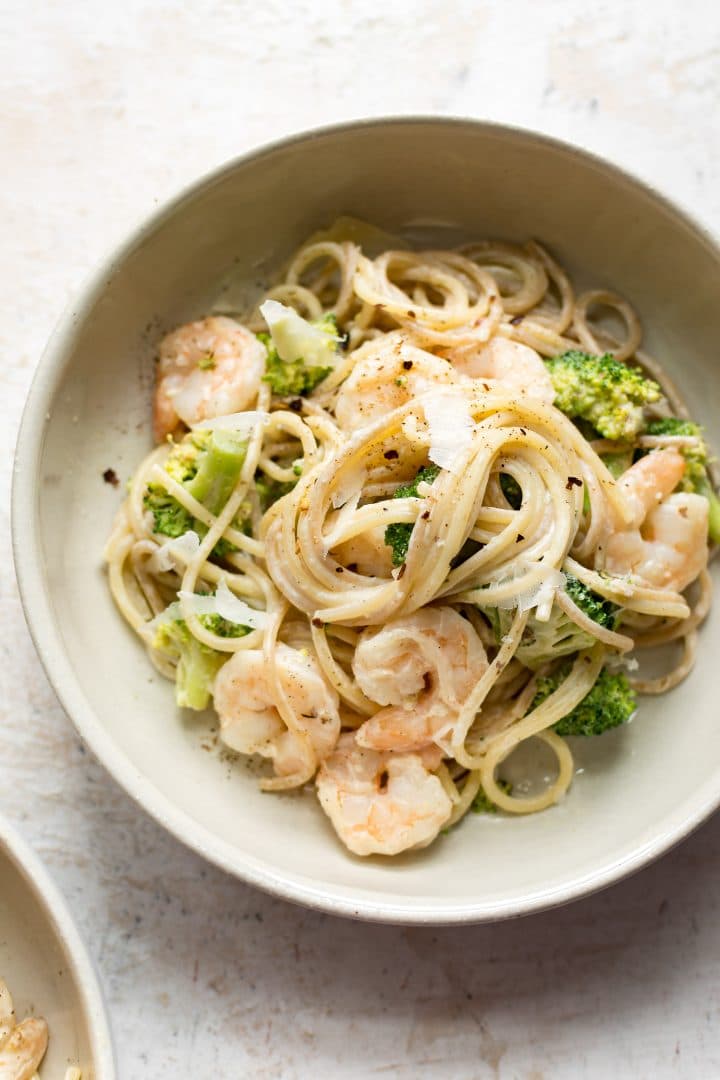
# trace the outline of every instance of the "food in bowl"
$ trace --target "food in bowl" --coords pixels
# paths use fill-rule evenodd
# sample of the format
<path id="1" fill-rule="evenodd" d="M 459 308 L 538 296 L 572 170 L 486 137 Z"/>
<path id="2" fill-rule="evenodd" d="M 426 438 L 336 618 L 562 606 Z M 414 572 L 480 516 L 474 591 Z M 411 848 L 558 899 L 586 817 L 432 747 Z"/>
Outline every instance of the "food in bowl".
<path id="1" fill-rule="evenodd" d="M 48 1042 L 48 1026 L 46 1021 L 39 1017 L 28 1017 L 18 1022 L 10 992 L 4 980 L 0 977 L 0 1080 L 40 1080 L 38 1070 L 46 1053 Z M 82 1075 L 79 1069 L 71 1067 L 66 1070 L 64 1080 L 82 1080 Z"/>
<path id="2" fill-rule="evenodd" d="M 354 222 L 342 222 L 305 244 L 251 313 L 214 313 L 171 332 L 160 341 L 153 409 L 156 446 L 135 473 L 105 551 L 116 606 L 146 645 L 155 667 L 175 681 L 177 705 L 202 711 L 213 701 L 226 747 L 267 759 L 273 771 L 260 781 L 268 792 L 300 788 L 311 782 L 340 839 L 357 855 L 391 855 L 427 845 L 472 809 L 531 814 L 559 802 L 571 785 L 575 768 L 568 738 L 595 736 L 632 719 L 638 693 L 659 693 L 679 683 L 692 668 L 697 628 L 709 610 L 708 541 L 720 538 L 720 505 L 712 487 L 703 430 L 689 419 L 676 388 L 641 347 L 640 321 L 627 301 L 603 289 L 576 294 L 569 276 L 541 245 L 477 241 L 456 250 L 415 251 Z M 507 778 L 513 753 L 531 740 L 556 760 L 543 782 Z M 656 679 L 638 673 L 633 652 L 668 642 L 679 644 L 679 662 Z M 595 316 L 609 310 L 623 328 L 612 330 Z"/>

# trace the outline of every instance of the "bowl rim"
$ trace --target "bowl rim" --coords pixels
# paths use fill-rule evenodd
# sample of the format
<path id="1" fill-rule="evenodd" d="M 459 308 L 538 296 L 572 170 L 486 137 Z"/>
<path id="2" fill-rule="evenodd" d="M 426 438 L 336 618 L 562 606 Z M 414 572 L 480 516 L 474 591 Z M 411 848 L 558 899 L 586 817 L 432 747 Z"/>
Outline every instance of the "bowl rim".
<path id="1" fill-rule="evenodd" d="M 95 1080 L 115 1080 L 116 1068 L 112 1034 L 102 990 L 95 967 L 70 912 L 67 902 L 42 862 L 15 826 L 5 816 L 0 816 L 0 854 L 5 855 L 17 870 L 36 899 L 64 953 L 80 996 L 81 1004 L 89 1030 L 90 1044 Z"/>
<path id="2" fill-rule="evenodd" d="M 163 794 L 137 770 L 108 733 L 88 702 L 66 655 L 44 585 L 33 485 L 22 482 L 21 476 L 37 476 L 43 445 L 43 426 L 67 359 L 67 340 L 96 304 L 114 273 L 137 247 L 202 191 L 215 185 L 238 169 L 300 143 L 367 129 L 431 125 L 447 128 L 460 128 L 545 147 L 578 159 L 634 189 L 686 227 L 720 261 L 720 242 L 685 206 L 620 166 L 585 148 L 523 126 L 461 116 L 410 114 L 355 119 L 303 130 L 263 144 L 234 157 L 187 184 L 140 220 L 86 277 L 52 330 L 31 382 L 17 437 L 12 486 L 12 531 L 13 555 L 21 600 L 31 637 L 52 688 L 80 735 L 109 773 L 140 807 L 183 844 L 226 872 L 279 898 L 332 914 L 375 922 L 414 925 L 445 925 L 499 921 L 559 906 L 612 885 L 661 856 L 699 827 L 720 805 L 720 774 L 710 794 L 706 783 L 691 810 L 653 838 L 622 857 L 606 859 L 591 872 L 560 885 L 535 890 L 518 899 L 484 900 L 437 906 L 432 900 L 421 906 L 391 899 L 347 898 L 342 887 L 320 885 L 298 875 L 280 871 L 247 855 L 203 826 Z"/>

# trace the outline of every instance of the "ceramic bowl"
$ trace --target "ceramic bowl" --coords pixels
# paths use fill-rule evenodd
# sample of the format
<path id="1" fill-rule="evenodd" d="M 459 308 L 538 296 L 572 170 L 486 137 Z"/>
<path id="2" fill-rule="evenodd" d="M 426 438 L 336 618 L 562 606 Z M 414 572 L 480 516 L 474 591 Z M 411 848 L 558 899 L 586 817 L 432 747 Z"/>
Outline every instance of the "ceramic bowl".
<path id="1" fill-rule="evenodd" d="M 597 157 L 537 134 L 483 123 L 434 118 L 373 121 L 311 132 L 254 152 L 205 177 L 157 212 L 96 272 L 55 332 L 32 386 L 18 445 L 14 493 L 15 554 L 22 596 L 40 657 L 60 698 L 81 734 L 116 779 L 148 812 L 192 848 L 243 879 L 286 898 L 337 913 L 377 920 L 440 923 L 497 919 L 564 902 L 621 878 L 672 846 L 712 812 L 720 801 L 720 729 L 716 716 L 714 659 L 720 646 L 720 607 L 702 630 L 697 669 L 678 690 L 643 702 L 635 723 L 578 747 L 580 774 L 563 804 L 532 817 L 472 816 L 428 850 L 393 861 L 355 859 L 340 847 L 313 797 L 262 795 L 249 771 L 200 749 L 205 722 L 175 714 L 171 686 L 153 673 L 142 649 L 112 607 L 100 555 L 122 493 L 102 483 L 103 470 L 113 468 L 124 482 L 151 445 L 150 402 L 154 345 L 162 331 L 205 312 L 225 288 L 251 296 L 308 234 L 345 213 L 426 238 L 535 237 L 546 243 L 581 285 L 611 286 L 635 303 L 645 326 L 647 345 L 678 380 L 694 414 L 709 426 L 718 414 L 717 344 L 720 339 L 720 250 L 695 222 L 657 193 Z"/>
<path id="2" fill-rule="evenodd" d="M 42 1077 L 63 1077 L 68 1066 L 80 1067 L 84 1080 L 113 1080 L 116 1074 L 110 1033 L 100 990 L 91 962 L 64 901 L 38 859 L 7 821 L 0 819 L 0 976 L 6 983 L 12 995 L 18 1020 L 30 1015 L 44 1016 L 49 1026 L 49 1044 L 41 1069 Z"/>

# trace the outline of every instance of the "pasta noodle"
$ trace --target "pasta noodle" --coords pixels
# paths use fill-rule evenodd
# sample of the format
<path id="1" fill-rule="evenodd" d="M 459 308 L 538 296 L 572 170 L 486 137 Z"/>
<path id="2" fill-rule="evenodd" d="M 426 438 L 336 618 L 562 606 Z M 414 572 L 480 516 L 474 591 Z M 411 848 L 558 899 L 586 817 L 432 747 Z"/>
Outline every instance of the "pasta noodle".
<path id="1" fill-rule="evenodd" d="M 297 788 L 316 778 L 321 802 L 344 842 L 357 854 L 391 853 L 426 844 L 479 803 L 515 814 L 540 811 L 561 799 L 573 780 L 572 746 L 561 733 L 598 683 L 634 650 L 675 641 L 679 660 L 661 679 L 622 676 L 612 685 L 657 694 L 679 683 L 693 667 L 698 627 L 710 608 L 706 498 L 687 486 L 691 457 L 704 447 L 700 434 L 652 435 L 647 418 L 688 417 L 675 386 L 641 349 L 641 322 L 628 301 L 603 288 L 577 295 L 562 267 L 539 245 L 477 240 L 456 251 L 387 249 L 371 258 L 360 247 L 356 228 L 344 239 L 339 228 L 304 245 L 254 310 L 234 318 L 212 317 L 169 334 L 161 345 L 155 417 L 172 416 L 164 439 L 138 468 L 106 548 L 110 587 L 120 612 L 144 642 L 160 673 L 187 679 L 189 646 L 214 673 L 193 707 L 214 692 L 226 744 L 271 759 L 274 773 L 261 780 L 267 791 Z M 595 429 L 583 413 L 562 406 L 556 376 L 562 357 L 606 354 L 631 368 L 648 399 L 622 412 L 624 431 Z M 519 744 L 535 739 L 554 755 L 557 774 L 538 791 L 509 790 L 502 770 Z M 198 489 L 203 457 L 220 432 L 239 463 L 220 505 Z M 597 317 L 608 309 L 624 329 L 615 337 Z"/>

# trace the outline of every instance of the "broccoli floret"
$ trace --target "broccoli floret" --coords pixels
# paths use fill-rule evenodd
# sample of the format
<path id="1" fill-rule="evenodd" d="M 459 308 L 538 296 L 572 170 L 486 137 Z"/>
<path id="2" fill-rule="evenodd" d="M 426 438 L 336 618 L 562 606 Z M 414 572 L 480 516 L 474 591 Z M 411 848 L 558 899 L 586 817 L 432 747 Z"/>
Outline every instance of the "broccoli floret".
<path id="1" fill-rule="evenodd" d="M 144 506 L 152 513 L 154 521 L 153 532 L 173 538 L 178 537 L 193 529 L 193 517 L 176 499 L 171 496 L 158 484 L 149 484 L 144 497 Z"/>
<path id="2" fill-rule="evenodd" d="M 384 543 L 392 549 L 392 564 L 397 567 L 403 565 L 406 559 L 413 527 L 412 523 L 394 523 L 385 528 Z M 440 468 L 435 465 L 429 465 L 421 468 L 414 479 L 410 482 L 399 486 L 392 497 L 397 498 L 419 497 L 418 487 L 421 482 L 432 484 L 440 472 Z"/>
<path id="3" fill-rule="evenodd" d="M 513 510 L 519 510 L 522 502 L 522 491 L 518 483 L 513 476 L 507 473 L 501 472 L 499 476 L 500 486 L 507 501 Z"/>
<path id="4" fill-rule="evenodd" d="M 288 362 L 282 361 L 268 334 L 261 333 L 256 336 L 267 346 L 266 370 L 262 380 L 270 385 L 273 393 L 281 397 L 302 396 L 309 394 L 331 371 L 333 367 L 324 367 L 308 366 L 302 358 Z"/>
<path id="5" fill-rule="evenodd" d="M 704 440 L 702 427 L 694 422 L 674 417 L 668 417 L 652 421 L 647 428 L 647 433 L 651 435 L 689 436 L 699 440 L 696 445 L 678 448 L 686 460 L 686 469 L 680 484 L 682 490 L 699 494 L 707 498 L 709 503 L 709 538 L 714 543 L 720 543 L 720 500 L 711 483 L 707 468 L 709 459 L 708 449 Z"/>
<path id="6" fill-rule="evenodd" d="M 573 575 L 566 574 L 565 591 L 576 606 L 588 617 L 606 629 L 613 630 L 618 626 L 620 607 L 592 590 Z"/>
<path id="7" fill-rule="evenodd" d="M 216 516 L 221 511 L 237 484 L 247 449 L 247 441 L 232 431 L 218 429 L 192 432 L 172 450 L 165 463 L 165 469 L 171 477 L 184 486 L 191 495 Z M 144 495 L 144 504 L 154 517 L 153 532 L 175 538 L 192 529 L 201 537 L 207 533 L 207 527 L 196 519 L 159 483 L 150 483 Z M 220 558 L 236 548 L 221 537 L 212 552 Z M 235 522 L 241 528 L 243 522 Z"/>
<path id="8" fill-rule="evenodd" d="M 208 707 L 215 676 L 231 654 L 217 651 L 196 639 L 182 618 L 180 604 L 176 603 L 168 608 L 156 631 L 152 646 L 176 662 L 176 702 L 179 707 L 202 710 Z M 231 638 L 244 636 L 250 632 L 250 628 L 231 622 L 216 614 L 199 616 L 199 621 L 210 631 L 221 637 Z"/>
<path id="9" fill-rule="evenodd" d="M 554 604 L 548 622 L 541 622 L 531 615 L 526 626 L 516 653 L 517 658 L 528 667 L 535 668 L 549 660 L 591 647 L 595 639 L 571 621 L 558 605 Z M 588 588 L 574 576 L 566 575 L 565 591 L 576 606 L 586 615 L 600 626 L 611 630 L 615 629 L 619 620 L 620 608 Z M 513 610 L 486 608 L 484 613 L 491 623 L 498 643 L 508 631 L 514 617 Z"/>
<path id="10" fill-rule="evenodd" d="M 643 407 L 660 399 L 662 390 L 655 382 L 646 378 L 638 369 L 629 367 L 613 358 L 611 354 L 596 356 L 577 350 L 570 350 L 546 361 L 556 393 L 555 405 L 569 417 L 587 421 L 601 436 L 616 440 L 635 437 L 645 426 Z"/>
<path id="11" fill-rule="evenodd" d="M 233 622 L 218 614 L 206 614 L 198 617 L 201 624 L 209 631 L 220 637 L 227 638 L 234 638 L 246 636 L 250 632 L 250 628 L 241 624 Z"/>
<path id="12" fill-rule="evenodd" d="M 604 667 L 588 694 L 564 717 L 553 725 L 553 729 L 561 736 L 592 736 L 599 735 L 626 722 L 634 713 L 637 705 L 636 696 L 624 673 L 612 673 Z M 539 705 L 558 688 L 571 669 L 572 664 L 564 664 L 559 670 L 538 680 L 538 689 L 531 706 L 531 710 Z"/>
<path id="13" fill-rule="evenodd" d="M 268 300 L 260 308 L 271 333 L 261 333 L 256 336 L 267 348 L 266 369 L 263 380 L 270 385 L 274 394 L 285 397 L 309 394 L 334 368 L 337 347 L 340 342 L 335 315 L 329 313 L 314 322 L 307 321 L 292 309 L 276 301 Z"/>
<path id="14" fill-rule="evenodd" d="M 499 808 L 486 794 L 483 788 L 480 787 L 471 805 L 471 810 L 476 813 L 497 813 Z M 497 785 L 509 796 L 512 792 L 512 786 L 509 782 L 502 779 L 497 779 Z"/>

